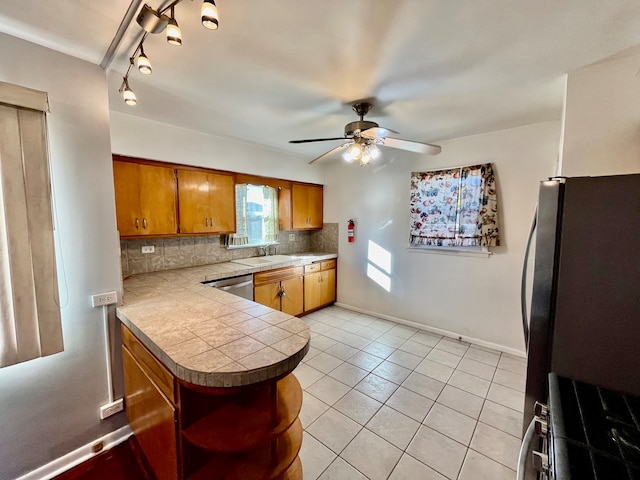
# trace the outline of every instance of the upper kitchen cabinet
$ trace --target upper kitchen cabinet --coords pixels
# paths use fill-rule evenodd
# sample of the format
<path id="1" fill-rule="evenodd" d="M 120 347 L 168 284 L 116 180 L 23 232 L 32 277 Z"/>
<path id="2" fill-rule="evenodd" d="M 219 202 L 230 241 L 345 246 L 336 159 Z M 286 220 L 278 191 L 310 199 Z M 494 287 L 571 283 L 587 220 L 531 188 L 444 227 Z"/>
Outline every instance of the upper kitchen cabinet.
<path id="1" fill-rule="evenodd" d="M 298 230 L 322 229 L 323 225 L 323 187 L 319 185 L 292 183 L 291 201 L 292 213 L 292 230 Z"/>
<path id="2" fill-rule="evenodd" d="M 178 184 L 180 233 L 196 234 L 201 233 L 232 233 L 236 231 L 235 204 L 235 183 L 233 175 L 194 170 L 178 169 Z"/>
<path id="3" fill-rule="evenodd" d="M 284 231 L 288 231 L 292 230 L 291 201 L 291 190 L 290 186 L 287 188 L 280 188 L 278 191 L 278 224 L 279 230 Z"/>
<path id="4" fill-rule="evenodd" d="M 120 235 L 124 237 L 131 236 L 161 235 L 176 234 L 177 230 L 176 213 L 176 185 L 174 169 L 160 166 L 135 163 L 120 160 L 115 156 L 113 161 L 117 223 Z"/>

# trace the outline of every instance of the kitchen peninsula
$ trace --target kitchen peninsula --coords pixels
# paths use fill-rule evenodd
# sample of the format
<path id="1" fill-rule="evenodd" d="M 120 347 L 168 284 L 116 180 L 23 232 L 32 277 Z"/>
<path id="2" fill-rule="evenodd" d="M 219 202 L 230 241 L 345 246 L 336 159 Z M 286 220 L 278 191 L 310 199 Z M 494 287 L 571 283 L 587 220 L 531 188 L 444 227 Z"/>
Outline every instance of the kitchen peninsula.
<path id="1" fill-rule="evenodd" d="M 150 468 L 158 479 L 236 478 L 246 480 L 254 478 L 301 479 L 302 472 L 298 453 L 302 439 L 302 427 L 298 418 L 302 400 L 301 387 L 292 372 L 309 349 L 310 333 L 305 322 L 293 316 L 207 286 L 201 282 L 238 274 L 265 271 L 265 267 L 249 267 L 229 262 L 132 276 L 124 280 L 124 302 L 116 311 L 122 325 L 125 392 L 128 420 Z M 292 260 L 277 266 L 305 265 L 317 260 L 337 257 L 333 254 Z"/>

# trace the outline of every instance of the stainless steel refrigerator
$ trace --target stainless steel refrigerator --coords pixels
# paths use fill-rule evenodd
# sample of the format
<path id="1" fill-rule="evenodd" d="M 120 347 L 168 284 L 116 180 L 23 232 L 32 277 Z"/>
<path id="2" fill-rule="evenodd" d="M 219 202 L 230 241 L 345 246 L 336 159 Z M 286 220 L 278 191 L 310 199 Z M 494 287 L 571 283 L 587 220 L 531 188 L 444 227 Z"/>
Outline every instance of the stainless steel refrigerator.
<path id="1" fill-rule="evenodd" d="M 529 309 L 523 301 L 523 319 L 528 355 L 524 423 L 524 429 L 532 419 L 534 401 L 547 402 L 547 374 L 552 371 L 561 376 L 631 394 L 640 395 L 640 174 L 598 177 L 555 178 L 541 183 L 535 232 L 535 256 L 529 320 L 525 319 Z M 523 296 L 525 292 L 527 259 L 523 276 Z"/>

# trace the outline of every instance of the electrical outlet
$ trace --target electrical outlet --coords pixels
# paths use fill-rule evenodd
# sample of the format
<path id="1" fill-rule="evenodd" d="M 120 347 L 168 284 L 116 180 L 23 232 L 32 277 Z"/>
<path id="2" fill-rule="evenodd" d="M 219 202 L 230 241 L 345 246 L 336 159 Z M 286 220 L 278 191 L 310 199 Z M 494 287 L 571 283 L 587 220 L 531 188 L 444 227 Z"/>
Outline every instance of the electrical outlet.
<path id="1" fill-rule="evenodd" d="M 155 249 L 155 247 L 153 246 L 142 246 L 141 249 L 141 253 L 146 254 L 154 253 Z"/>
<path id="2" fill-rule="evenodd" d="M 295 235 L 296 234 L 292 233 L 290 234 L 289 235 L 289 241 L 291 242 L 295 241 Z"/>
<path id="3" fill-rule="evenodd" d="M 117 302 L 117 296 L 115 291 L 98 294 L 91 295 L 92 307 L 96 307 L 114 304 Z"/>
<path id="4" fill-rule="evenodd" d="M 100 407 L 100 418 L 105 419 L 123 410 L 124 406 L 122 397 L 115 401 L 104 405 Z"/>

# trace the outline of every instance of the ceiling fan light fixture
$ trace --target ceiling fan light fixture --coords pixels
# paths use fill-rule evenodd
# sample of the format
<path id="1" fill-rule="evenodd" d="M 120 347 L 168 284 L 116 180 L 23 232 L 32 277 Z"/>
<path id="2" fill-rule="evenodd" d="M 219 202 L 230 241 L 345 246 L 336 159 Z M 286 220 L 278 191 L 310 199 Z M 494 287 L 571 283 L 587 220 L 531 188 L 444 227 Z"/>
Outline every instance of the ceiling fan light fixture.
<path id="1" fill-rule="evenodd" d="M 149 59 L 145 54 L 142 45 L 140 47 L 140 53 L 138 57 L 137 62 L 138 69 L 142 74 L 146 75 L 150 75 L 152 72 L 152 68 L 151 63 Z"/>
<path id="2" fill-rule="evenodd" d="M 202 4 L 201 11 L 201 22 L 204 27 L 209 29 L 214 30 L 218 29 L 218 12 L 217 7 L 214 0 L 204 0 Z"/>
<path id="3" fill-rule="evenodd" d="M 343 154 L 343 158 L 350 162 L 354 160 L 359 160 L 363 152 L 361 145 L 357 142 L 354 142 Z"/>
<path id="4" fill-rule="evenodd" d="M 170 16 L 167 27 L 167 42 L 173 45 L 179 46 L 182 45 L 182 38 L 181 31 L 177 22 L 174 17 L 174 8 L 172 5 Z"/>
<path id="5" fill-rule="evenodd" d="M 367 151 L 372 160 L 375 160 L 379 158 L 381 154 L 381 152 L 378 146 L 374 144 L 371 144 L 367 146 Z"/>

